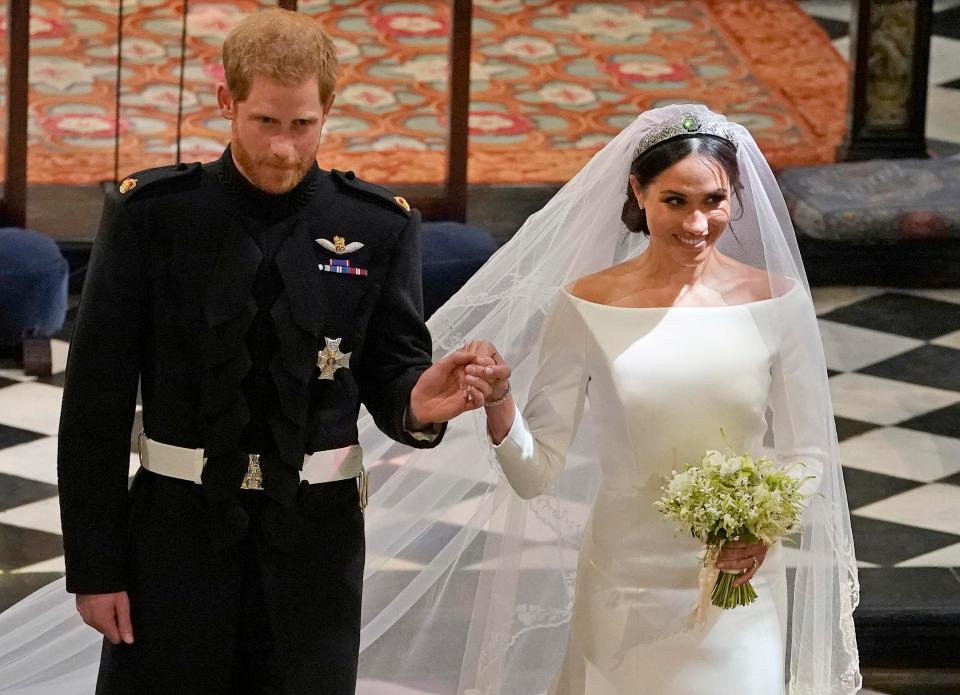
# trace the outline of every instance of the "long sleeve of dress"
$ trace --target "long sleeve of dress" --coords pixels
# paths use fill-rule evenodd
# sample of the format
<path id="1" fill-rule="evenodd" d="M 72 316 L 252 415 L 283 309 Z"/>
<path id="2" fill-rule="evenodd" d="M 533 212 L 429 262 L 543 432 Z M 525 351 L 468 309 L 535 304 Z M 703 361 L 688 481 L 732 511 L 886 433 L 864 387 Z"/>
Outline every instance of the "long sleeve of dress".
<path id="1" fill-rule="evenodd" d="M 795 469 L 794 474 L 807 478 L 800 491 L 805 497 L 816 493 L 823 481 L 824 468 L 829 454 L 826 450 L 830 437 L 830 422 L 829 393 L 824 383 L 826 366 L 822 364 L 810 364 L 812 360 L 823 353 L 818 343 L 820 336 L 815 317 L 810 310 L 802 289 L 796 288 L 782 298 L 783 307 L 778 313 L 779 332 L 780 336 L 778 354 L 773 366 L 770 405 L 773 416 L 773 434 L 777 460 L 786 466 L 802 461 L 803 466 Z"/>
<path id="2" fill-rule="evenodd" d="M 565 291 L 561 290 L 545 322 L 541 340 L 538 369 L 532 383 L 528 401 L 522 413 L 517 409 L 510 432 L 501 443 L 494 447 L 496 457 L 510 484 L 521 497 L 528 499 L 540 494 L 563 472 L 567 452 L 580 423 L 587 389 L 588 375 L 585 359 L 586 331 L 573 303 Z"/>

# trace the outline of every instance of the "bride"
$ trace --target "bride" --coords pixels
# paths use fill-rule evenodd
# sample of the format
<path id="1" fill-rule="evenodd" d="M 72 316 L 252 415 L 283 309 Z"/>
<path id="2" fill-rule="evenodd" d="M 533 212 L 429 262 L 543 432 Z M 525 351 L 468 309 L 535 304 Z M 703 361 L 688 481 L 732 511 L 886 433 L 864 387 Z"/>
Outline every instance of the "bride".
<path id="1" fill-rule="evenodd" d="M 731 229 L 731 206 L 742 208 L 736 132 L 722 116 L 694 112 L 677 116 L 649 133 L 634 150 L 622 220 L 630 231 L 648 236 L 650 246 L 637 257 L 590 275 L 558 291 L 544 329 L 537 371 L 521 414 L 506 384 L 495 384 L 485 412 L 496 456 L 511 486 L 525 499 L 540 495 L 563 471 L 566 454 L 590 398 L 595 453 L 603 477 L 581 542 L 569 642 L 551 694 L 632 693 L 642 681 L 644 692 L 673 695 L 735 690 L 746 695 L 772 695 L 785 692 L 783 667 L 787 625 L 786 570 L 780 546 L 729 544 L 720 552 L 717 568 L 743 572 L 734 585 L 753 580 L 760 599 L 738 610 L 714 610 L 704 630 L 685 631 L 685 611 L 699 589 L 695 572 L 698 544 L 691 538 L 678 539 L 660 520 L 654 506 L 663 481 L 680 462 L 698 461 L 707 449 L 760 451 L 768 425 L 766 411 L 771 409 L 778 458 L 798 457 L 819 468 L 823 459 L 811 423 L 800 429 L 787 397 L 787 366 L 806 359 L 804 341 L 795 334 L 809 301 L 793 279 L 747 265 L 717 250 L 720 239 Z M 482 368 L 470 366 L 467 383 L 482 390 Z"/>
<path id="2" fill-rule="evenodd" d="M 473 397 L 485 406 L 451 424 L 442 447 L 410 453 L 387 442 L 366 415 L 359 434 L 375 486 L 368 515 L 359 694 L 418 694 L 688 695 L 728 691 L 757 695 L 848 695 L 860 689 L 860 678 L 852 615 L 859 589 L 823 354 L 806 279 L 787 212 L 771 172 L 749 132 L 700 106 L 670 106 L 645 112 L 609 143 L 430 320 L 436 358 L 461 347 L 491 355 L 498 375 L 511 370 L 509 384 L 479 373 L 463 375 Z M 733 546 L 719 559 L 727 568 L 745 571 L 760 596 L 754 604 L 726 611 L 711 607 L 703 623 L 688 618 L 697 598 L 699 546 L 660 520 L 652 505 L 665 476 L 712 448 L 725 448 L 720 429 L 734 450 L 805 463 L 808 496 L 797 547 Z M 82 625 L 60 580 L 0 615 L 0 692 L 40 695 L 91 692 L 99 655 L 99 635 Z"/>
<path id="3" fill-rule="evenodd" d="M 591 695 L 696 695 L 735 692 L 751 695 L 845 695 L 860 690 L 860 676 L 852 615 L 859 589 L 822 347 L 810 294 L 787 211 L 772 173 L 749 132 L 700 106 L 669 106 L 644 113 L 600 152 L 429 322 L 438 355 L 463 345 L 512 368 L 509 385 L 471 367 L 465 380 L 486 414 L 455 422 L 439 450 L 413 453 L 380 487 L 370 525 L 361 675 L 433 693 Z M 703 624 L 689 618 L 698 597 L 699 543 L 677 535 L 652 506 L 670 472 L 728 444 L 738 451 L 804 464 L 806 504 L 799 547 L 731 546 L 719 558 L 721 567 L 744 572 L 760 596 L 752 605 L 725 611 L 711 606 Z"/>

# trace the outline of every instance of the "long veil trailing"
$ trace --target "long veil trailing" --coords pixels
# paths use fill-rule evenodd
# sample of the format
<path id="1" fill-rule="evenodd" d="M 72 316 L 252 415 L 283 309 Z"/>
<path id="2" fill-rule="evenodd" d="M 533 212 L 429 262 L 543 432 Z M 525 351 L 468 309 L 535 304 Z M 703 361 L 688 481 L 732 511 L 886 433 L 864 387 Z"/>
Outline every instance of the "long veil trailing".
<path id="1" fill-rule="evenodd" d="M 371 502 L 366 513 L 367 550 L 358 692 L 512 694 L 544 693 L 559 667 L 569 631 L 577 560 L 582 534 L 601 476 L 592 454 L 589 411 L 570 450 L 565 471 L 546 494 L 527 502 L 517 497 L 499 471 L 486 438 L 484 414 L 475 411 L 454 421 L 438 449 L 413 451 L 392 443 L 365 414 L 360 421 L 360 439 L 372 480 Z M 722 253 L 800 285 L 803 299 L 782 315 L 768 316 L 759 327 L 771 345 L 796 345 L 772 370 L 786 393 L 784 405 L 767 415 L 771 426 L 764 444 L 782 461 L 801 457 L 816 474 L 817 493 L 808 500 L 801 546 L 789 556 L 795 568 L 788 672 L 790 695 L 844 695 L 858 691 L 860 680 L 852 614 L 858 600 L 857 572 L 822 348 L 809 290 L 787 211 L 773 175 L 749 132 L 735 125 L 742 182 L 742 210 L 734 203 L 732 230 L 719 240 Z M 472 339 L 491 340 L 513 369 L 512 390 L 522 408 L 535 372 L 544 319 L 561 286 L 644 251 L 644 237 L 627 232 L 620 219 L 634 147 L 643 136 L 667 121 L 704 106 L 667 106 L 644 113 L 600 151 L 543 209 L 530 217 L 516 235 L 429 321 L 436 360 Z M 96 674 L 100 637 L 80 622 L 61 579 L 0 615 L 0 692 L 41 695 L 91 692 Z M 653 642 L 683 628 L 670 615 L 647 618 L 646 638 Z"/>
<path id="2" fill-rule="evenodd" d="M 601 476 L 592 454 L 589 413 L 584 418 L 567 459 L 565 472 L 546 494 L 527 502 L 516 496 L 499 471 L 486 438 L 484 415 L 475 412 L 452 423 L 444 443 L 435 450 L 400 453 L 366 421 L 361 434 L 362 445 L 383 468 L 368 518 L 368 548 L 360 676 L 436 693 L 528 694 L 544 692 L 558 669 L 569 631 L 577 557 L 583 531 Z M 817 476 L 817 494 L 810 498 L 800 549 L 789 554 L 796 567 L 789 663 L 790 695 L 828 695 L 856 692 L 860 683 L 852 614 L 859 588 L 822 346 L 807 282 L 790 220 L 774 176 L 749 132 L 735 125 L 742 182 L 742 210 L 733 209 L 731 230 L 718 242 L 724 254 L 799 286 L 801 300 L 780 314 L 757 319 L 771 347 L 786 342 L 797 347 L 771 369 L 786 396 L 778 411 L 770 414 L 769 448 L 784 463 L 800 457 Z M 545 318 L 560 287 L 643 251 L 645 239 L 626 230 L 620 218 L 634 148 L 644 135 L 685 113 L 705 111 L 703 106 L 669 106 L 644 113 L 616 137 L 504 246 L 429 322 L 437 358 L 472 339 L 490 339 L 513 368 L 513 392 L 523 407 L 537 366 L 538 346 Z M 653 642 L 685 628 L 678 620 L 693 603 L 659 608 L 657 615 L 645 615 L 643 638 Z"/>

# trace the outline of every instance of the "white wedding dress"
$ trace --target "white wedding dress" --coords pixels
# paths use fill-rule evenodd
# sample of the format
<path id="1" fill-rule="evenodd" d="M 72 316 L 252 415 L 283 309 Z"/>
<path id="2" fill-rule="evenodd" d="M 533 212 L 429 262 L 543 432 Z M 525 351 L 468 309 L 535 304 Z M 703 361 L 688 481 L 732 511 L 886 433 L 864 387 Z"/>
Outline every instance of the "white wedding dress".
<path id="1" fill-rule="evenodd" d="M 700 542 L 677 532 L 653 507 L 665 477 L 688 462 L 698 461 L 707 449 L 726 449 L 725 441 L 739 452 L 760 453 L 768 426 L 768 406 L 776 413 L 778 400 L 777 351 L 791 348 L 774 344 L 760 327 L 773 323 L 779 306 L 802 294 L 795 288 L 783 296 L 742 305 L 715 307 L 623 308 L 591 303 L 561 289 L 544 330 L 539 368 L 522 415 L 518 412 L 508 436 L 494 451 L 511 486 L 524 498 L 539 495 L 562 470 L 566 454 L 588 400 L 596 455 L 603 478 L 583 539 L 577 569 L 573 615 L 565 656 L 550 692 L 555 695 L 699 695 L 736 692 L 742 695 L 783 695 L 787 617 L 787 586 L 781 547 L 772 548 L 752 582 L 759 596 L 752 605 L 727 611 L 711 606 L 705 625 L 690 629 L 687 616 L 697 599 Z"/>

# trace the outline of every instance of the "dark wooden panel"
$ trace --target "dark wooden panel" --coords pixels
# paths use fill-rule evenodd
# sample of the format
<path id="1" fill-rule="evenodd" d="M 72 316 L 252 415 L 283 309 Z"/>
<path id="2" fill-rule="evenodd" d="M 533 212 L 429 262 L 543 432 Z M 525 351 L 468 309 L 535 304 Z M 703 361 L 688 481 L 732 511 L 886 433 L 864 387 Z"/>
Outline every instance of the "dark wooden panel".
<path id="1" fill-rule="evenodd" d="M 29 24 L 30 0 L 11 0 L 8 5 L 8 38 L 9 42 L 7 103 L 8 107 L 6 157 L 3 204 L 3 222 L 7 225 L 23 227 L 26 221 L 27 143 L 29 44 Z"/>
<path id="2" fill-rule="evenodd" d="M 450 70 L 449 91 L 450 95 L 447 176 L 443 217 L 463 222 L 466 218 L 466 203 L 469 121 L 472 0 L 454 0 L 449 64 Z"/>

